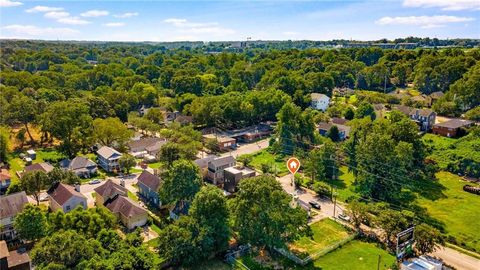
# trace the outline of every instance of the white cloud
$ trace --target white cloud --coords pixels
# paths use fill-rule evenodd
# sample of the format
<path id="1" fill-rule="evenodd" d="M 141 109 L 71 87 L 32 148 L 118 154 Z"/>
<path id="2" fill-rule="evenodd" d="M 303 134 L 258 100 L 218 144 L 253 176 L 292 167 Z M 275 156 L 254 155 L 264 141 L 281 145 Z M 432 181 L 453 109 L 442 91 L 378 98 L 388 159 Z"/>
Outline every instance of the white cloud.
<path id="1" fill-rule="evenodd" d="M 169 18 L 164 20 L 164 22 L 170 24 L 179 29 L 179 32 L 186 33 L 181 37 L 191 37 L 193 36 L 188 34 L 208 34 L 212 35 L 221 36 L 230 35 L 236 33 L 233 29 L 226 28 L 219 26 L 219 24 L 215 22 L 203 23 L 194 22 L 190 22 L 186 19 L 176 18 Z"/>
<path id="2" fill-rule="evenodd" d="M 80 17 L 65 17 L 63 18 L 59 18 L 57 21 L 57 22 L 65 24 L 74 25 L 83 25 L 90 24 L 90 22 L 79 18 Z"/>
<path id="3" fill-rule="evenodd" d="M 0 7 L 11 7 L 20 6 L 24 4 L 22 2 L 7 0 L 0 0 Z"/>
<path id="4" fill-rule="evenodd" d="M 125 26 L 125 23 L 121 22 L 109 22 L 111 23 L 107 23 L 103 24 L 104 26 L 111 27 L 118 27 Z"/>
<path id="5" fill-rule="evenodd" d="M 403 6 L 408 7 L 423 7 L 427 8 L 434 7 L 438 7 L 444 10 L 458 11 L 459 10 L 480 10 L 480 0 L 403 0 Z"/>
<path id="6" fill-rule="evenodd" d="M 60 11 L 64 10 L 64 9 L 60 7 L 56 7 L 40 6 L 36 6 L 32 8 L 26 10 L 27 13 L 36 13 L 49 12 Z"/>
<path id="7" fill-rule="evenodd" d="M 113 15 L 113 17 L 120 18 L 128 18 L 136 16 L 140 15 L 139 14 L 138 12 L 125 12 L 127 13 Z"/>
<path id="8" fill-rule="evenodd" d="M 104 10 L 90 10 L 86 12 L 79 14 L 83 17 L 98 17 L 105 16 L 109 15 L 109 12 Z"/>
<path id="9" fill-rule="evenodd" d="M 71 15 L 67 12 L 63 11 L 53 11 L 45 13 L 44 17 L 46 18 L 53 19 L 58 19 L 68 17 Z"/>
<path id="10" fill-rule="evenodd" d="M 292 31 L 291 31 L 286 31 L 281 33 L 284 35 L 287 36 L 296 36 L 300 33 Z"/>
<path id="11" fill-rule="evenodd" d="M 419 26 L 423 28 L 429 28 L 442 27 L 449 23 L 456 23 L 472 21 L 474 20 L 473 18 L 441 15 L 437 16 L 417 16 L 395 17 L 383 17 L 375 22 L 380 25 L 408 25 Z"/>
<path id="12" fill-rule="evenodd" d="M 57 28 L 47 27 L 43 28 L 32 25 L 23 25 L 13 24 L 15 25 L 10 25 L 3 27 L 3 29 L 14 34 L 21 36 L 31 37 L 35 37 L 39 36 L 43 38 L 43 37 L 48 36 L 56 36 L 58 37 L 78 33 L 78 31 L 73 29 L 67 28 Z"/>

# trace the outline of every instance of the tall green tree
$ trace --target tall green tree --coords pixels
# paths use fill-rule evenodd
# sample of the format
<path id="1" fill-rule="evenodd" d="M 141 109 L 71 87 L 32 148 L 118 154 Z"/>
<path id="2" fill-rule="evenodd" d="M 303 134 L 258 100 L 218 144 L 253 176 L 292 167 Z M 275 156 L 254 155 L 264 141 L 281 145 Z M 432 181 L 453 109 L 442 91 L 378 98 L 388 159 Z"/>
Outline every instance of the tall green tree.
<path id="1" fill-rule="evenodd" d="M 0 126 L 0 162 L 6 162 L 8 159 L 8 155 L 10 151 L 10 131 L 8 127 Z"/>
<path id="2" fill-rule="evenodd" d="M 32 195 L 35 199 L 37 203 L 37 205 L 39 204 L 39 200 L 40 192 L 45 189 L 48 188 L 51 183 L 48 178 L 47 174 L 42 171 L 31 171 L 33 172 L 28 172 L 24 173 L 20 179 L 20 185 L 23 190 L 29 195 Z"/>
<path id="3" fill-rule="evenodd" d="M 96 141 L 104 145 L 111 146 L 115 143 L 120 146 L 120 148 L 124 147 L 133 135 L 133 132 L 126 127 L 118 118 L 108 118 L 104 119 L 98 118 L 93 121 L 93 136 Z"/>
<path id="4" fill-rule="evenodd" d="M 427 224 L 423 223 L 415 226 L 415 247 L 417 251 L 421 254 L 426 254 L 434 252 L 439 246 L 444 244 L 445 240 L 443 236 L 439 230 Z"/>
<path id="5" fill-rule="evenodd" d="M 31 241 L 35 241 L 45 236 L 47 231 L 46 229 L 47 225 L 46 218 L 44 213 L 39 207 L 27 204 L 23 210 L 15 218 L 14 223 L 14 227 L 20 238 L 24 240 Z"/>
<path id="6" fill-rule="evenodd" d="M 8 107 L 8 113 L 10 122 L 16 122 L 21 123 L 24 127 L 28 135 L 31 142 L 34 143 L 34 138 L 33 138 L 30 130 L 29 125 L 35 122 L 38 111 L 37 112 L 37 107 L 35 101 L 31 98 L 22 94 L 17 95 L 10 103 Z"/>
<path id="7" fill-rule="evenodd" d="M 128 154 L 124 154 L 120 157 L 119 162 L 120 167 L 126 171 L 127 175 L 130 174 L 130 170 L 136 165 L 136 161 L 134 157 L 132 155 Z"/>
<path id="8" fill-rule="evenodd" d="M 199 190 L 202 184 L 202 178 L 198 167 L 193 162 L 185 160 L 178 160 L 173 162 L 171 167 L 162 177 L 164 181 L 159 190 L 160 196 L 163 202 L 167 204 L 182 201 L 191 201 Z"/>
<path id="9" fill-rule="evenodd" d="M 305 211 L 297 207 L 293 209 L 290 205 L 292 198 L 285 193 L 280 184 L 276 181 L 274 177 L 264 175 L 256 177 L 244 179 L 239 185 L 239 190 L 236 197 L 229 204 L 231 210 L 233 230 L 238 232 L 239 238 L 242 243 L 248 243 L 260 248 L 271 247 L 284 247 L 286 243 L 295 239 L 300 236 L 307 223 L 307 216 Z"/>

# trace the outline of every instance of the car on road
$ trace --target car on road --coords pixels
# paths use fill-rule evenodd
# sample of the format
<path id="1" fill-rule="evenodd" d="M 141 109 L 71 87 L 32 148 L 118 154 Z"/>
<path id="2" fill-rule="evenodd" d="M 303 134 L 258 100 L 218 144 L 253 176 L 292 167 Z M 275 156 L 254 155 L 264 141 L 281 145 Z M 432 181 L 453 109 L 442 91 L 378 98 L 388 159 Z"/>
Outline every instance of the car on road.
<path id="1" fill-rule="evenodd" d="M 339 219 L 344 221 L 346 222 L 350 222 L 350 217 L 348 215 L 341 213 L 343 214 L 339 214 L 338 217 Z"/>
<path id="2" fill-rule="evenodd" d="M 39 197 L 39 201 L 44 202 L 44 201 L 48 201 L 49 197 L 49 195 L 47 194 L 41 194 Z"/>
<path id="3" fill-rule="evenodd" d="M 314 200 L 310 201 L 309 200 L 309 204 L 314 208 L 319 210 L 321 209 L 321 205 L 316 201 L 312 201 Z"/>
<path id="4" fill-rule="evenodd" d="M 88 184 L 92 185 L 101 183 L 102 182 L 98 179 L 94 179 L 88 182 L 90 183 Z"/>

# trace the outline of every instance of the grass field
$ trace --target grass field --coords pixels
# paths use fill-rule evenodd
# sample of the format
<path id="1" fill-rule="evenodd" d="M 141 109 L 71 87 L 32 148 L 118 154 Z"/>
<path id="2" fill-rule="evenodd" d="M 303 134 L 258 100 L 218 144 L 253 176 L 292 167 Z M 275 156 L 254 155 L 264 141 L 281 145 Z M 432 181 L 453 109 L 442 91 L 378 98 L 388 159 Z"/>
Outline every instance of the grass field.
<path id="1" fill-rule="evenodd" d="M 347 201 L 347 199 L 348 199 L 356 194 L 354 190 L 354 186 L 353 185 L 355 178 L 352 172 L 348 172 L 348 168 L 346 166 L 342 166 L 341 168 L 340 166 L 340 173 L 338 178 L 334 180 L 328 180 L 327 183 L 331 184 L 336 188 L 335 192 L 337 193 L 337 199 L 343 202 Z"/>
<path id="2" fill-rule="evenodd" d="M 453 162 L 463 157 L 467 157 L 480 163 L 480 139 L 474 137 L 470 135 L 460 138 L 456 139 L 452 138 L 448 138 L 432 134 L 425 134 L 422 139 L 426 145 L 427 145 L 432 149 L 432 153 L 429 157 L 437 162 L 441 169 L 445 170 L 449 163 Z"/>
<path id="3" fill-rule="evenodd" d="M 241 160 L 247 157 L 251 157 L 250 165 L 261 171 L 262 164 L 269 164 L 273 173 L 274 169 L 277 176 L 283 176 L 289 173 L 286 164 L 286 157 L 282 155 L 275 155 L 269 152 L 268 149 L 266 149 L 253 154 L 243 155 L 238 158 Z"/>
<path id="4" fill-rule="evenodd" d="M 340 248 L 318 259 L 313 263 L 313 267 L 308 265 L 305 269 L 340 270 L 348 270 L 352 269 L 359 270 L 368 270 L 377 269 L 377 266 L 379 255 L 381 256 L 380 269 L 389 269 L 395 261 L 395 257 L 372 243 L 367 243 L 355 240 L 346 244 Z"/>
<path id="5" fill-rule="evenodd" d="M 293 252 L 301 257 L 306 257 L 314 254 L 336 243 L 345 239 L 350 236 L 350 232 L 340 224 L 330 219 L 324 219 L 320 221 L 315 223 L 310 226 L 312 233 L 312 237 L 305 236 L 299 239 L 293 243 L 289 245 L 289 249 Z"/>
<path id="6" fill-rule="evenodd" d="M 457 239 L 458 245 L 480 252 L 480 236 L 479 232 L 480 224 L 480 196 L 466 192 L 462 189 L 465 184 L 472 184 L 464 181 L 459 177 L 453 174 L 446 172 L 440 172 L 436 174 L 441 185 L 446 188 L 443 191 L 444 196 L 436 200 L 431 200 L 420 197 L 417 201 L 419 205 L 426 208 L 430 216 L 440 221 L 444 224 L 447 235 L 451 235 Z"/>

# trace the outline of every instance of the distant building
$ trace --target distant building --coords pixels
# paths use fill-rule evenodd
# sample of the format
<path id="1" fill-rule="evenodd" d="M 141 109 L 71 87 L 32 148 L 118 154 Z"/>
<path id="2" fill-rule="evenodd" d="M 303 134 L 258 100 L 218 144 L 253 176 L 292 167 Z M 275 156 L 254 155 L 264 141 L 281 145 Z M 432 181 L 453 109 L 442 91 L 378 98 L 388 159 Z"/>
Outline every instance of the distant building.
<path id="1" fill-rule="evenodd" d="M 149 172 L 145 170 L 139 176 L 137 180 L 137 187 L 138 185 L 140 195 L 144 198 L 151 204 L 156 207 L 160 207 L 161 203 L 158 191 L 161 184 L 161 179 L 160 177 Z"/>
<path id="2" fill-rule="evenodd" d="M 436 114 L 435 112 L 429 109 L 414 109 L 409 113 L 409 117 L 418 124 L 421 131 L 428 131 L 432 129 L 434 124 L 435 124 Z"/>
<path id="3" fill-rule="evenodd" d="M 421 256 L 417 258 L 413 258 L 409 260 L 403 261 L 400 266 L 400 270 L 442 270 L 443 268 L 443 263 L 440 261 L 429 256 Z"/>
<path id="4" fill-rule="evenodd" d="M 99 164 L 105 171 L 110 172 L 119 171 L 120 169 L 119 160 L 122 155 L 121 153 L 114 149 L 110 147 L 106 146 L 102 146 L 97 152 L 97 157 Z"/>
<path id="5" fill-rule="evenodd" d="M 11 183 L 11 176 L 8 170 L 4 168 L 1 168 L 0 171 L 0 194 L 4 193 L 7 190 Z"/>
<path id="6" fill-rule="evenodd" d="M 193 162 L 200 168 L 201 173 L 204 178 L 207 176 L 208 167 L 208 163 L 217 158 L 219 157 L 215 155 L 209 155 L 204 158 L 197 159 Z"/>
<path id="7" fill-rule="evenodd" d="M 451 120 L 433 125 L 433 133 L 439 135 L 447 137 L 456 137 L 463 134 L 461 134 L 463 129 L 470 127 L 474 125 L 474 122 L 472 121 L 461 119 L 451 119 Z"/>
<path id="8" fill-rule="evenodd" d="M 17 172 L 17 174 L 20 178 L 25 173 L 39 171 L 41 171 L 45 173 L 48 173 L 54 169 L 54 168 L 50 163 L 46 162 L 40 162 L 42 163 L 37 163 L 26 166 L 23 171 L 21 171 Z"/>
<path id="9" fill-rule="evenodd" d="M 218 136 L 214 134 L 207 134 L 202 136 L 204 141 L 211 140 L 215 140 L 217 141 L 218 149 L 221 151 L 226 151 L 232 149 L 236 147 L 236 139 L 229 137 L 220 135 Z"/>
<path id="10" fill-rule="evenodd" d="M 153 137 L 148 137 L 146 138 L 142 138 L 138 140 L 133 140 L 128 143 L 129 153 L 133 156 L 137 158 L 143 158 L 149 155 L 155 158 L 160 149 L 167 141 L 164 139 Z"/>
<path id="11" fill-rule="evenodd" d="M 328 107 L 330 102 L 330 98 L 324 94 L 316 93 L 312 93 L 311 96 L 311 106 L 312 108 L 317 110 L 326 111 Z"/>
<path id="12" fill-rule="evenodd" d="M 235 192 L 237 189 L 238 184 L 239 184 L 242 179 L 250 177 L 254 177 L 257 173 L 255 171 L 249 168 L 245 167 L 241 168 L 242 167 L 231 167 L 224 169 L 224 182 L 223 186 L 224 190 L 228 191 L 229 192 Z"/>
<path id="13" fill-rule="evenodd" d="M 346 140 L 349 136 L 351 128 L 351 127 L 344 125 L 332 123 L 320 122 L 317 126 L 319 133 L 323 136 L 327 136 L 328 131 L 334 126 L 337 126 L 339 133 L 339 137 L 341 141 Z"/>
<path id="14" fill-rule="evenodd" d="M 7 195 L 0 196 L 0 240 L 4 240 L 8 241 L 16 239 L 17 234 L 13 227 L 14 220 L 17 214 L 21 212 L 26 204 L 28 204 L 28 199 L 26 194 L 23 190 L 22 192 L 15 193 Z"/>
<path id="15" fill-rule="evenodd" d="M 208 167 L 207 178 L 215 185 L 222 184 L 224 179 L 224 170 L 227 168 L 235 166 L 236 162 L 235 158 L 231 156 L 227 156 L 223 157 L 217 158 L 208 163 Z"/>
<path id="16" fill-rule="evenodd" d="M 269 136 L 273 131 L 273 129 L 270 124 L 263 123 L 259 123 L 261 124 L 254 125 L 239 129 L 226 130 L 223 134 L 229 137 L 238 140 L 236 141 L 250 142 Z"/>
<path id="17" fill-rule="evenodd" d="M 126 196 L 116 195 L 116 196 L 108 200 L 104 203 L 104 206 L 117 216 L 117 217 L 121 222 L 127 229 L 132 230 L 138 227 L 144 226 L 147 222 L 148 212 L 144 209 L 136 202 Z"/>
<path id="18" fill-rule="evenodd" d="M 83 209 L 87 209 L 87 199 L 84 195 L 80 193 L 80 185 L 71 186 L 63 183 L 55 183 L 47 192 L 49 196 L 49 205 L 50 209 L 54 212 L 60 210 L 67 213 L 73 210 L 80 205 Z"/>
<path id="19" fill-rule="evenodd" d="M 62 169 L 71 171 L 77 175 L 77 176 L 85 178 L 89 178 L 97 172 L 97 164 L 91 160 L 85 157 L 79 156 L 78 156 L 71 160 L 67 159 L 62 160 L 59 164 Z"/>
<path id="20" fill-rule="evenodd" d="M 95 199 L 95 204 L 98 206 L 104 205 L 106 201 L 111 199 L 118 195 L 123 196 L 128 196 L 128 190 L 124 187 L 120 185 L 115 183 L 111 180 L 106 180 L 105 183 L 100 186 L 96 187 L 94 190 L 96 194 Z"/>

